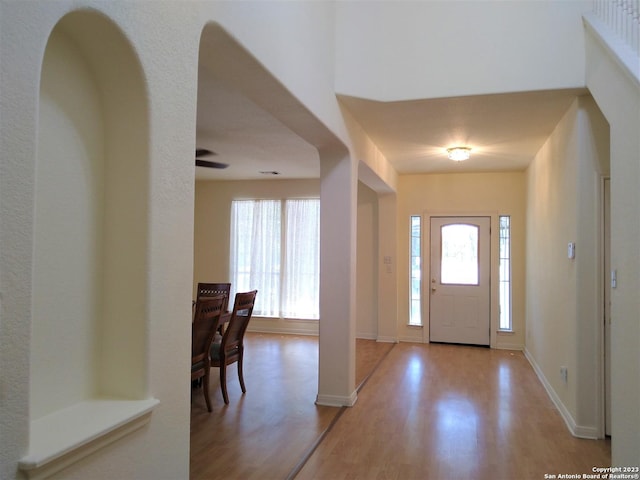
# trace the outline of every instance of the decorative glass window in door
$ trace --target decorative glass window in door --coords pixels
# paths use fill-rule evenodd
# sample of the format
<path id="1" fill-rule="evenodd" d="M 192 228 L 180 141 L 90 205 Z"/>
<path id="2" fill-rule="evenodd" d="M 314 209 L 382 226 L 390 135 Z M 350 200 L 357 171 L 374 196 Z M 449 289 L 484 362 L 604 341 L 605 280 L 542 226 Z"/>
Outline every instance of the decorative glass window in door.
<path id="1" fill-rule="evenodd" d="M 479 285 L 479 260 L 478 255 L 479 227 L 475 225 L 463 224 L 444 225 L 441 229 L 441 284 L 464 285 Z"/>

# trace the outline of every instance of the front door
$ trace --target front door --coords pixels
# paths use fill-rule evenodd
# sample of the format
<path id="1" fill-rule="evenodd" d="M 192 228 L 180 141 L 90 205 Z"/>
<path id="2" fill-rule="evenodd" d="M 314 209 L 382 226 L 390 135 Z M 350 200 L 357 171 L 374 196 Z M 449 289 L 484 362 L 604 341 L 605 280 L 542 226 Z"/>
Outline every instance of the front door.
<path id="1" fill-rule="evenodd" d="M 490 217 L 431 217 L 430 226 L 431 259 L 430 264 L 430 342 L 438 342 L 483 345 L 490 345 Z"/>

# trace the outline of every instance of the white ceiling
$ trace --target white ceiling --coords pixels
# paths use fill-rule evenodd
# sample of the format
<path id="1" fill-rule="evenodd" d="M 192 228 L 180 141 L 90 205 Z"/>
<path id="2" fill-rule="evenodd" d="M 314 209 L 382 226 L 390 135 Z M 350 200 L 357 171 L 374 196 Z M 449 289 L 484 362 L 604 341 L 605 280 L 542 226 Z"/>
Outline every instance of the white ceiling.
<path id="1" fill-rule="evenodd" d="M 378 102 L 350 97 L 338 97 L 351 112 L 399 174 L 463 172 L 524 170 L 549 136 L 576 96 L 586 93 L 581 89 L 459 97 L 395 102 Z M 471 158 L 463 162 L 453 162 L 447 158 L 446 147 L 465 146 L 471 147 Z"/>
<path id="2" fill-rule="evenodd" d="M 315 148 L 245 96 L 224 85 L 213 77 L 207 70 L 201 69 L 199 76 L 196 147 L 209 149 L 217 154 L 203 159 L 228 164 L 226 169 L 214 169 L 196 166 L 196 179 L 239 180 L 272 178 L 319 178 L 319 155 Z M 278 172 L 279 175 L 264 174 L 259 172 Z"/>
<path id="3" fill-rule="evenodd" d="M 361 125 L 399 174 L 523 170 L 539 150 L 576 96 L 584 94 L 584 89 L 561 90 L 391 102 L 381 102 L 344 96 L 337 97 Z M 317 178 L 319 174 L 319 156 L 315 148 L 251 100 L 220 81 L 205 68 L 200 68 L 199 79 L 196 147 L 213 150 L 218 154 L 208 159 L 230 165 L 225 170 L 196 167 L 196 179 L 218 179 Z M 465 162 L 453 162 L 447 159 L 445 148 L 462 144 L 472 148 L 471 159 Z M 261 173 L 277 171 L 277 176 Z"/>

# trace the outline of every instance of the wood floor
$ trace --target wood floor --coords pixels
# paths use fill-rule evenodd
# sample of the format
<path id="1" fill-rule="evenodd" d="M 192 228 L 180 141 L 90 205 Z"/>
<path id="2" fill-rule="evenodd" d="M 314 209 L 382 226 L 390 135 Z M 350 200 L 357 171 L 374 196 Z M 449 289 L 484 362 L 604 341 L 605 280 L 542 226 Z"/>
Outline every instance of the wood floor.
<path id="1" fill-rule="evenodd" d="M 213 412 L 207 413 L 201 389 L 193 389 L 191 424 L 191 480 L 236 479 L 364 479 L 435 479 L 543 479 L 545 474 L 589 474 L 593 466 L 610 466 L 610 442 L 576 439 L 570 433 L 522 353 L 472 347 L 402 343 L 394 345 L 357 340 L 356 381 L 361 386 L 355 407 L 341 409 L 314 405 L 317 388 L 317 338 L 263 334 L 247 334 L 245 361 L 246 394 L 242 396 L 234 365 L 228 369 L 229 405 L 223 404 L 216 369 L 212 371 L 211 393 Z"/>

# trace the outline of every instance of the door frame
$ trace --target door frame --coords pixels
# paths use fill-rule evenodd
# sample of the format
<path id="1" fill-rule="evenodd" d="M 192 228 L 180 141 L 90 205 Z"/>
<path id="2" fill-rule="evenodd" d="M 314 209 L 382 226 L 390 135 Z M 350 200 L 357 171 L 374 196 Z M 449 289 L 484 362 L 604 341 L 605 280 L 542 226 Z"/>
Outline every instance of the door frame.
<path id="1" fill-rule="evenodd" d="M 600 419 L 599 423 L 598 438 L 604 438 L 611 433 L 611 424 L 607 420 L 607 405 L 610 409 L 608 413 L 612 414 L 610 399 L 606 397 L 611 393 L 611 383 L 607 389 L 607 377 L 611 381 L 612 372 L 607 370 L 607 345 L 606 321 L 611 322 L 610 310 L 607 315 L 607 301 L 612 293 L 611 278 L 612 271 L 611 260 L 611 204 L 610 200 L 611 192 L 611 183 L 610 176 L 604 174 L 600 179 L 599 189 L 600 219 L 600 244 L 599 248 L 600 256 L 599 266 L 602 274 L 598 276 L 599 286 L 598 291 L 601 297 L 598 303 L 601 310 L 598 315 L 599 325 L 596 331 L 600 336 L 598 342 L 600 349 L 598 358 L 600 374 L 599 388 L 600 388 L 598 411 Z M 605 289 L 609 289 L 609 295 L 605 294 Z M 606 235 L 609 235 L 609 240 L 605 239 Z M 609 231 L 607 231 L 607 220 L 608 224 Z"/>
<path id="2" fill-rule="evenodd" d="M 497 233 L 499 229 L 499 213 L 495 211 L 471 211 L 467 210 L 461 211 L 457 210 L 449 211 L 427 211 L 422 213 L 422 254 L 421 305 L 421 312 L 423 320 L 422 337 L 422 343 L 430 343 L 430 279 L 428 275 L 430 271 L 431 233 L 431 217 L 490 217 L 490 261 L 491 265 L 489 278 L 490 286 L 490 348 L 496 348 L 497 333 L 499 328 L 499 290 L 494 285 L 499 273 L 499 239 Z"/>

